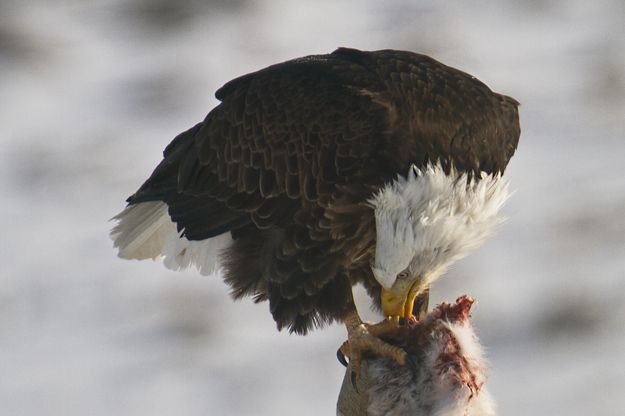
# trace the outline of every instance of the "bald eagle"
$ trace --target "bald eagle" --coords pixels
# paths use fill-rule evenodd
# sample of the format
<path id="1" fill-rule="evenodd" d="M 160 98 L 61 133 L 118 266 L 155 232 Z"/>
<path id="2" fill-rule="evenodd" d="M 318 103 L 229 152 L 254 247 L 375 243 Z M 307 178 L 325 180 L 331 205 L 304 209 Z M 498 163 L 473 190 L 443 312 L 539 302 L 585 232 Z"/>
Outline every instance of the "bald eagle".
<path id="1" fill-rule="evenodd" d="M 501 176 L 515 151 L 520 133 L 517 100 L 493 92 L 476 78 L 424 55 L 395 50 L 363 51 L 341 48 L 329 54 L 308 56 L 274 65 L 229 81 L 215 93 L 220 103 L 198 124 L 174 138 L 165 150 L 163 159 L 139 190 L 127 199 L 128 206 L 116 216 L 111 236 L 123 259 L 162 259 L 167 267 L 178 270 L 194 264 L 205 275 L 219 267 L 235 298 L 250 296 L 257 302 L 267 301 L 277 326 L 300 334 L 333 321 L 347 321 L 355 312 L 351 287 L 360 282 L 387 317 L 410 317 L 425 306 L 430 285 L 448 266 L 481 243 L 499 221 L 498 211 L 507 197 L 507 187 Z"/>

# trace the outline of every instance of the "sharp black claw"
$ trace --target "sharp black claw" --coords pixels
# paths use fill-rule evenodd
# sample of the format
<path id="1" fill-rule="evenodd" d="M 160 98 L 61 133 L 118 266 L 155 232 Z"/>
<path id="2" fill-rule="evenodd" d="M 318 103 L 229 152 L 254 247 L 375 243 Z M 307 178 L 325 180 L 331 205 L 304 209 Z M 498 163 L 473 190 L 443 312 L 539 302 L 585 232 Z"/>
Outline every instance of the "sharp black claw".
<path id="1" fill-rule="evenodd" d="M 345 356 L 339 348 L 336 353 L 337 359 L 344 367 L 348 367 L 348 363 L 345 357 Z"/>
<path id="2" fill-rule="evenodd" d="M 404 317 L 400 317 L 398 322 L 400 326 L 402 326 L 406 325 L 407 321 L 408 320 Z"/>
<path id="3" fill-rule="evenodd" d="M 359 392 L 357 385 L 357 377 L 355 372 L 353 371 L 351 371 L 351 383 L 353 388 L 356 393 L 360 393 Z"/>

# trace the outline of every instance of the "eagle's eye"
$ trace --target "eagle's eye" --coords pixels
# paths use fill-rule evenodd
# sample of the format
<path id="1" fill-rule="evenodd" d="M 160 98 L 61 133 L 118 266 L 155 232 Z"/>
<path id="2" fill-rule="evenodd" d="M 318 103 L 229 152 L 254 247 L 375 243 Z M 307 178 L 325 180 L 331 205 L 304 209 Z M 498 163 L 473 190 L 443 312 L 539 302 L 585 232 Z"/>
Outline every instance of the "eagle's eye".
<path id="1" fill-rule="evenodd" d="M 397 275 L 397 279 L 404 279 L 408 278 L 409 275 L 408 270 L 404 270 Z"/>

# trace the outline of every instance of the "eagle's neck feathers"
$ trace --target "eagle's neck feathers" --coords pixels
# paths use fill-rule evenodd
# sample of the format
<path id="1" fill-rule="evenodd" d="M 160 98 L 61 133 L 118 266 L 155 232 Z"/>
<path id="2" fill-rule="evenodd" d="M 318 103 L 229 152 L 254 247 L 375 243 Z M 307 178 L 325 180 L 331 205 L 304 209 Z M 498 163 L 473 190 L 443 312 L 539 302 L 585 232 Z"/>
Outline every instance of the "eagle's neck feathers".
<path id="1" fill-rule="evenodd" d="M 479 246 L 502 220 L 499 211 L 509 196 L 507 183 L 499 174 L 489 175 L 483 174 L 481 178 L 468 180 L 466 173 L 460 173 L 453 169 L 447 175 L 439 165 L 432 165 L 419 169 L 413 165 L 406 177 L 400 176 L 394 181 L 387 184 L 368 201 L 375 208 L 376 230 L 376 246 L 373 270 L 377 281 L 388 290 L 394 284 L 398 274 L 405 270 L 411 275 L 421 277 L 423 289 L 444 272 L 451 264 Z"/>

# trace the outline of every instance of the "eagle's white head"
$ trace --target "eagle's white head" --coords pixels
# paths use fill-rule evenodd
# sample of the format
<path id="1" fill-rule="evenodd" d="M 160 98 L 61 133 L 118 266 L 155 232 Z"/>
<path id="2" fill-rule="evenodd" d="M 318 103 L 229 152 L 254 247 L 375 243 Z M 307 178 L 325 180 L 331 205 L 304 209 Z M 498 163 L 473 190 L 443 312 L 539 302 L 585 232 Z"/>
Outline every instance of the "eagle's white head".
<path id="1" fill-rule="evenodd" d="M 481 178 L 468 180 L 466 174 L 453 170 L 447 175 L 439 164 L 419 169 L 413 164 L 406 177 L 400 176 L 394 181 L 386 185 L 368 201 L 375 208 L 376 230 L 376 247 L 373 271 L 375 277 L 382 287 L 382 308 L 386 316 L 409 316 L 412 312 L 412 304 L 416 296 L 428 289 L 431 283 L 436 279 L 453 263 L 480 245 L 503 220 L 499 212 L 509 195 L 507 183 L 499 174 L 491 175 L 483 174 Z"/>

